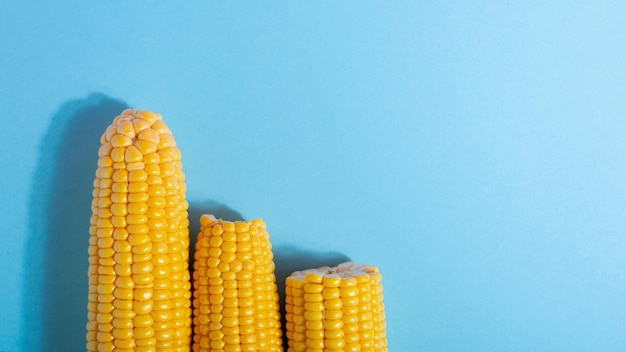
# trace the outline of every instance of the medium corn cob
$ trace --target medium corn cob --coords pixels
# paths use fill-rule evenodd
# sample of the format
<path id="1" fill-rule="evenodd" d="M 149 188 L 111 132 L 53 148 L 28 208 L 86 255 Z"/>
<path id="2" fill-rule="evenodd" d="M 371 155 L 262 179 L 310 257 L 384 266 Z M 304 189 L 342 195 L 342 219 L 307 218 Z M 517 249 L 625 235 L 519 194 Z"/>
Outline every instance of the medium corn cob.
<path id="1" fill-rule="evenodd" d="M 189 243 L 187 203 L 185 199 L 185 186 L 179 152 L 169 129 L 157 113 L 127 109 L 117 116 L 102 136 L 93 194 L 89 252 L 89 281 L 87 343 L 87 351 L 189 351 L 191 340 L 191 304 L 190 277 L 188 269 Z"/>
<path id="2" fill-rule="evenodd" d="M 193 351 L 283 351 L 282 342 L 282 331 L 280 326 L 279 299 L 274 272 L 273 256 L 265 223 L 261 220 L 231 222 L 217 219 L 210 215 L 201 215 L 201 229 L 195 246 L 193 280 L 193 322 L 194 326 Z"/>
<path id="3" fill-rule="evenodd" d="M 377 268 L 348 262 L 332 268 L 324 267 L 295 272 L 286 279 L 286 331 L 288 342 L 288 351 L 387 351 L 381 276 Z"/>

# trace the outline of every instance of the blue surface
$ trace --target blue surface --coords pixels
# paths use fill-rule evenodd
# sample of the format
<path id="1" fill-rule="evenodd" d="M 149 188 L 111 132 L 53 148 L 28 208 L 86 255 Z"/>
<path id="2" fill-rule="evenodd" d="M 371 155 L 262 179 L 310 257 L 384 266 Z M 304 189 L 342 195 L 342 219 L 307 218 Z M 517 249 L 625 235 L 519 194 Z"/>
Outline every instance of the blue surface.
<path id="1" fill-rule="evenodd" d="M 118 2 L 96 3 L 4 1 L 0 3 L 0 165 L 1 224 L 0 351 L 83 351 L 87 292 L 87 235 L 92 180 L 97 158 L 98 137 L 119 109 L 130 106 L 162 113 L 182 150 L 194 232 L 200 214 L 209 210 L 227 217 L 262 218 L 267 222 L 281 275 L 297 267 L 350 260 L 379 266 L 383 276 L 389 344 L 392 351 L 626 351 L 626 182 L 626 6 L 618 2 L 418 2 L 188 2 L 184 5 L 153 2 Z"/>

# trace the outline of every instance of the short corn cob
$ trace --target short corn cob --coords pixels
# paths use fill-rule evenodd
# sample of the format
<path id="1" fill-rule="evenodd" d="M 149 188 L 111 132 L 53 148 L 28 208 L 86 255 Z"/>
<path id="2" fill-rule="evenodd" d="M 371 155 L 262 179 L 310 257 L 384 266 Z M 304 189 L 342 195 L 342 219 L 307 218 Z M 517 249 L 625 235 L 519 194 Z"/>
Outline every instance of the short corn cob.
<path id="1" fill-rule="evenodd" d="M 274 270 L 273 256 L 265 223 L 261 220 L 231 222 L 217 219 L 210 215 L 201 215 L 201 229 L 195 246 L 193 280 L 193 320 L 194 326 L 193 351 L 283 351 L 282 342 L 282 332 L 280 324 L 279 301 Z"/>
<path id="2" fill-rule="evenodd" d="M 286 279 L 286 330 L 289 352 L 300 351 L 387 351 L 387 347 L 381 279 L 381 275 L 376 267 L 358 265 L 348 262 L 332 268 L 324 267 L 295 272 Z"/>
<path id="3" fill-rule="evenodd" d="M 102 136 L 93 194 L 89 252 L 89 281 L 87 343 L 87 351 L 189 351 L 191 340 L 191 286 L 188 265 L 189 256 L 188 205 L 185 199 L 185 186 L 179 152 L 169 129 L 157 113 L 127 109 L 117 116 Z"/>

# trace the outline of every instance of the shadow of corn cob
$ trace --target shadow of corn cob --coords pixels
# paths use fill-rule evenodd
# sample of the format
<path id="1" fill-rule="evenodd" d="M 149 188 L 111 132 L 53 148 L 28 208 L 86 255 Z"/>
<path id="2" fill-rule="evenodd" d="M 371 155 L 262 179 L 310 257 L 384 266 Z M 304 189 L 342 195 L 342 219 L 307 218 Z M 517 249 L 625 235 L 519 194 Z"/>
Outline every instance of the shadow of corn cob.
<path id="1" fill-rule="evenodd" d="M 22 301 L 23 316 L 21 321 L 22 349 L 26 351 L 75 351 L 84 350 L 85 308 L 87 301 L 87 288 L 85 279 L 88 266 L 86 248 L 89 237 L 88 231 L 93 176 L 96 166 L 99 137 L 112 117 L 127 107 L 127 103 L 99 94 L 91 94 L 85 99 L 72 100 L 63 104 L 53 116 L 49 127 L 40 144 L 40 155 L 31 185 L 29 208 L 29 236 L 26 249 L 29 259 L 24 268 L 24 287 Z"/>

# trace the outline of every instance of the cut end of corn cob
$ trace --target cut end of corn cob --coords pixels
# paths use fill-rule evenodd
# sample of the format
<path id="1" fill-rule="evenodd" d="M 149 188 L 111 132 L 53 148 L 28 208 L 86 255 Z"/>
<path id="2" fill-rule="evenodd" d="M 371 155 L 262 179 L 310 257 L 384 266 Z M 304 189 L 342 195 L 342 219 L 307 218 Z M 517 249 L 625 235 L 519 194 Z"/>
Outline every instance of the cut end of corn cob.
<path id="1" fill-rule="evenodd" d="M 346 262 L 334 267 L 325 266 L 317 268 L 307 269 L 301 271 L 297 271 L 291 274 L 286 280 L 304 280 L 308 276 L 311 281 L 315 278 L 329 282 L 333 280 L 340 283 L 342 279 L 346 279 L 358 277 L 364 275 L 372 274 L 380 272 L 376 266 L 370 266 L 363 264 L 356 264 L 352 262 Z"/>
<path id="2" fill-rule="evenodd" d="M 384 308 L 382 292 L 381 275 L 376 267 L 349 262 L 333 267 L 319 267 L 295 272 L 285 280 L 286 302 L 286 331 L 289 351 L 387 351 Z"/>
<path id="3" fill-rule="evenodd" d="M 194 326 L 193 351 L 282 351 L 282 332 L 280 322 L 279 301 L 274 270 L 273 256 L 265 223 L 260 219 L 249 221 L 229 221 L 219 220 L 211 215 L 202 215 L 200 219 L 201 229 L 195 246 L 193 280 L 193 322 Z"/>
<path id="4" fill-rule="evenodd" d="M 191 286 L 188 265 L 189 253 L 188 206 L 180 153 L 170 131 L 159 114 L 128 108 L 114 119 L 102 136 L 93 194 L 89 254 L 89 285 L 87 339 L 87 351 L 189 351 L 191 340 Z"/>

